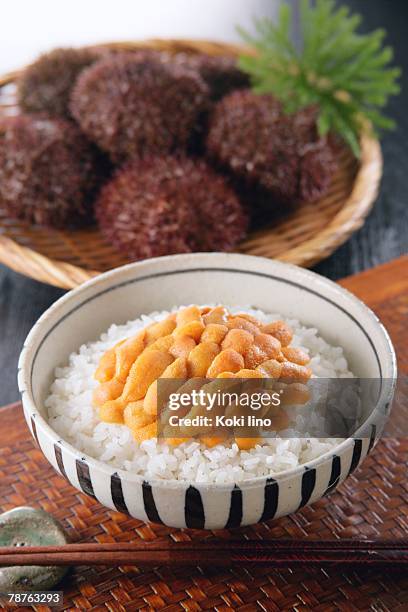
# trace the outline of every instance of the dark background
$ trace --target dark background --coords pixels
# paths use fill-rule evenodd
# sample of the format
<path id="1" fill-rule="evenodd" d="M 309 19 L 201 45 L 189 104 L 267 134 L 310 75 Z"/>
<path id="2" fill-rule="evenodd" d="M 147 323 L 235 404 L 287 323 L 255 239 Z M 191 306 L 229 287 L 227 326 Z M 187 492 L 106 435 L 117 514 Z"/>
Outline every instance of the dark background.
<path id="1" fill-rule="evenodd" d="M 315 267 L 316 271 L 334 280 L 369 268 L 397 257 L 407 251 L 408 241 L 408 121 L 407 117 L 408 105 L 407 83 L 408 73 L 408 2 L 401 0 L 349 0 L 345 3 L 364 16 L 363 30 L 371 30 L 378 27 L 384 28 L 388 33 L 387 40 L 395 49 L 395 62 L 404 70 L 401 81 L 402 91 L 399 97 L 391 100 L 388 113 L 396 120 L 397 129 L 382 138 L 384 161 L 384 173 L 380 195 L 364 227 L 328 259 Z M 27 333 L 38 318 L 64 291 L 35 282 L 11 271 L 0 265 L 0 405 L 19 399 L 16 378 L 18 356 Z"/>

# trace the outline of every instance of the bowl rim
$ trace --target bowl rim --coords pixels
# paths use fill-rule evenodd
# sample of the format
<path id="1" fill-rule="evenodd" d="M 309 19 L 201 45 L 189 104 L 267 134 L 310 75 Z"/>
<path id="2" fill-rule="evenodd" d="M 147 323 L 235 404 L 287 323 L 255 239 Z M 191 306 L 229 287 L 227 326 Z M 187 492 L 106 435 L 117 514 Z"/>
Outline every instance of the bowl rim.
<path id="1" fill-rule="evenodd" d="M 392 382 L 388 387 L 384 397 L 380 397 L 373 411 L 380 403 L 392 401 L 397 380 L 397 361 L 394 347 L 387 331 L 375 313 L 363 302 L 349 291 L 335 282 L 313 271 L 288 263 L 263 257 L 233 253 L 201 253 L 178 254 L 147 259 L 123 265 L 103 273 L 85 282 L 81 285 L 69 291 L 54 302 L 39 318 L 26 337 L 18 362 L 18 385 L 24 407 L 35 420 L 35 424 L 53 443 L 63 447 L 65 451 L 74 458 L 85 462 L 94 469 L 109 477 L 115 474 L 125 481 L 141 484 L 147 480 L 151 485 L 166 488 L 186 488 L 192 485 L 201 489 L 230 490 L 236 485 L 243 489 L 264 485 L 267 478 L 273 477 L 276 482 L 280 483 L 304 473 L 306 469 L 315 469 L 333 458 L 333 456 L 345 453 L 354 443 L 358 436 L 349 437 L 317 457 L 293 468 L 276 473 L 227 483 L 201 482 L 186 480 L 151 478 L 141 474 L 135 474 L 122 468 L 116 467 L 82 452 L 59 435 L 37 408 L 33 397 L 30 379 L 28 373 L 33 357 L 33 345 L 41 334 L 42 324 L 62 306 L 77 298 L 83 292 L 113 279 L 130 270 L 140 270 L 152 263 L 182 262 L 189 261 L 197 263 L 204 257 L 216 260 L 221 256 L 237 262 L 260 260 L 279 270 L 290 270 L 320 283 L 332 291 L 340 292 L 363 312 L 381 332 L 387 348 L 387 357 L 392 375 Z M 364 427 L 370 419 L 367 419 L 360 428 Z M 322 299 L 321 294 L 314 293 Z"/>

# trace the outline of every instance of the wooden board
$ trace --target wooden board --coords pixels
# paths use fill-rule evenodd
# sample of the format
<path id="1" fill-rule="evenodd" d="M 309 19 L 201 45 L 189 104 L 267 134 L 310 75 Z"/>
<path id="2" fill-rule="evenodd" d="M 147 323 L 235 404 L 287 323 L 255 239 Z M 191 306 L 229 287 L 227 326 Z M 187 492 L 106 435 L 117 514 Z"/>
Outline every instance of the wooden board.
<path id="1" fill-rule="evenodd" d="M 165 567 L 145 570 L 136 568 L 80 568 L 75 569 L 61 584 L 65 597 L 64 609 L 125 611 L 140 610 L 243 610 L 315 610 L 319 612 L 333 612 L 340 610 L 361 612 L 366 610 L 401 612 L 408 609 L 408 576 L 397 570 L 384 574 L 381 570 L 365 569 L 340 571 L 335 568 L 283 569 L 256 568 L 206 569 L 172 569 Z M 407 480 L 408 438 L 388 438 L 382 440 L 360 468 L 330 496 L 289 517 L 238 530 L 218 532 L 224 538 L 234 537 L 273 538 L 283 537 L 302 538 L 367 537 L 402 538 L 408 535 L 408 484 Z M 33 443 L 23 421 L 21 405 L 15 404 L 0 410 L 0 509 L 4 511 L 20 505 L 31 505 L 41 507 L 61 520 L 75 541 L 126 541 L 139 538 L 150 540 L 158 536 L 179 540 L 211 538 L 213 533 L 170 529 L 162 526 L 148 525 L 118 513 L 107 511 L 94 500 L 82 495 L 56 474 Z M 408 374 L 408 273 L 408 256 L 342 281 L 341 284 L 366 301 L 380 317 L 390 333 L 397 351 L 400 373 Z M 401 403 L 394 411 L 392 419 L 397 437 L 401 413 L 405 406 Z"/>

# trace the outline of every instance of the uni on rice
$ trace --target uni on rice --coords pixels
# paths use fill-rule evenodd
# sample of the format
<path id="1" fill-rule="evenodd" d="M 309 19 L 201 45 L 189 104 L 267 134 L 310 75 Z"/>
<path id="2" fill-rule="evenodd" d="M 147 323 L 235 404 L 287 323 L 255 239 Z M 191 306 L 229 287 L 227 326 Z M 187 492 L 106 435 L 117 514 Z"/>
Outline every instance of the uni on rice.
<path id="1" fill-rule="evenodd" d="M 285 383 L 290 379 L 292 363 L 305 383 L 310 376 L 330 378 L 352 377 L 341 347 L 332 346 L 319 336 L 317 328 L 307 328 L 296 320 L 285 320 L 281 315 L 269 314 L 250 308 L 234 307 L 227 310 L 223 307 L 191 306 L 169 312 L 156 312 L 119 326 L 114 324 L 98 341 L 81 346 L 78 352 L 70 355 L 68 366 L 55 370 L 55 378 L 46 403 L 50 424 L 64 439 L 80 450 L 99 460 L 151 479 L 172 479 L 196 482 L 228 483 L 277 474 L 314 459 L 340 443 L 339 439 L 314 437 L 317 415 L 306 413 L 303 406 L 291 410 L 291 422 L 280 421 L 269 437 L 218 439 L 216 435 L 181 439 L 157 439 L 157 416 L 147 395 L 150 388 L 172 364 L 177 374 L 173 378 L 188 378 L 195 375 L 227 378 L 277 376 L 266 369 L 274 362 L 286 368 Z M 152 374 L 152 362 L 141 377 L 137 377 L 137 357 L 149 349 L 171 351 L 174 341 L 183 337 L 195 339 L 182 359 L 175 353 Z M 187 360 L 192 350 L 201 346 L 200 339 L 204 333 L 220 334 L 218 347 L 206 362 L 205 372 L 201 361 Z M 124 346 L 127 339 L 144 338 L 144 344 L 123 371 L 115 360 L 113 347 Z M 244 328 L 262 336 L 281 333 L 281 339 L 274 343 L 261 337 L 255 351 L 254 344 L 232 349 L 231 340 L 242 340 L 245 335 L 230 331 Z M 116 389 L 111 395 L 99 391 L 116 377 Z M 249 324 L 235 325 L 238 319 Z M 243 355 L 231 355 L 235 349 Z M 257 324 L 258 332 L 250 327 Z M 221 334 L 223 324 L 228 328 Z"/>

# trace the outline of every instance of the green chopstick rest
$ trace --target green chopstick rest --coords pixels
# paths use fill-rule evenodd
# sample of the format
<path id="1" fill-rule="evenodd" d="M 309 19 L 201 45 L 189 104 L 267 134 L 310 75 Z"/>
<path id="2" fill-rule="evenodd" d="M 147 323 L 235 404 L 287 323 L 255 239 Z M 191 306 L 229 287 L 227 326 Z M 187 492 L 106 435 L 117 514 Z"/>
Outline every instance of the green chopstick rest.
<path id="1" fill-rule="evenodd" d="M 67 537 L 61 525 L 51 516 L 43 510 L 26 507 L 19 507 L 0 515 L 0 547 L 13 546 L 45 546 L 62 545 L 67 543 Z M 63 567 L 23 566 L 25 567 L 0 567 L 0 592 L 39 591 L 49 590 L 61 581 L 69 568 Z"/>

